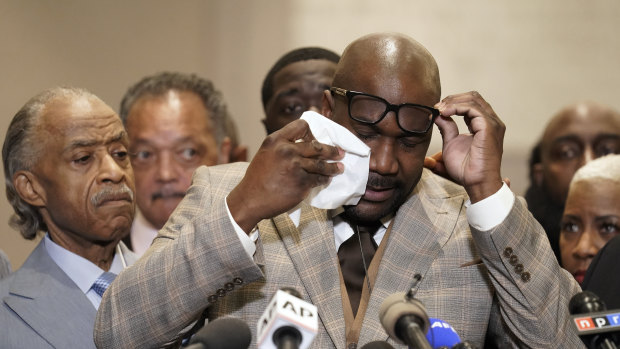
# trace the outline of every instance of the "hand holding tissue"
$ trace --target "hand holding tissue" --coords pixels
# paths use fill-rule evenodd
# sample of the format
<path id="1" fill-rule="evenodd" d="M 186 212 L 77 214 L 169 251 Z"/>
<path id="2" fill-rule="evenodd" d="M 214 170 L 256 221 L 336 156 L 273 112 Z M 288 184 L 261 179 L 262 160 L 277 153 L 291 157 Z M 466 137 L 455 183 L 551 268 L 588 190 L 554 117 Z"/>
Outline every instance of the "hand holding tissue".
<path id="1" fill-rule="evenodd" d="M 342 148 L 345 152 L 344 158 L 340 161 L 344 166 L 344 172 L 331 178 L 328 184 L 313 188 L 307 199 L 313 207 L 324 209 L 334 209 L 343 205 L 356 205 L 365 192 L 369 172 L 370 148 L 346 128 L 313 111 L 307 111 L 300 117 L 308 123 L 314 138 L 321 143 Z"/>

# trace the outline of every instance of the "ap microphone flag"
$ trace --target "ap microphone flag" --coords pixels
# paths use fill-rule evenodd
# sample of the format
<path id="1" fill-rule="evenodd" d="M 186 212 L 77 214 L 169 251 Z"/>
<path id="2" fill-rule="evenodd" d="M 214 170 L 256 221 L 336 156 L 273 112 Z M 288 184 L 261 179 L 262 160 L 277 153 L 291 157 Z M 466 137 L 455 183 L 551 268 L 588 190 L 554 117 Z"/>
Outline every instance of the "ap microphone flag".
<path id="1" fill-rule="evenodd" d="M 300 349 L 304 349 L 309 347 L 318 331 L 318 315 L 316 306 L 300 299 L 282 290 L 278 290 L 268 305 L 266 310 L 260 318 L 257 324 L 257 347 L 261 349 L 277 349 L 278 334 L 284 331 L 289 332 L 294 332 L 298 331 L 301 336 L 298 346 Z"/>
<path id="2" fill-rule="evenodd" d="M 430 322 L 429 330 L 426 335 L 426 338 L 431 346 L 431 347 L 435 349 L 440 348 L 451 348 L 455 345 L 461 342 L 461 340 L 459 336 L 452 326 L 448 323 L 440 319 L 434 318 L 429 318 Z"/>

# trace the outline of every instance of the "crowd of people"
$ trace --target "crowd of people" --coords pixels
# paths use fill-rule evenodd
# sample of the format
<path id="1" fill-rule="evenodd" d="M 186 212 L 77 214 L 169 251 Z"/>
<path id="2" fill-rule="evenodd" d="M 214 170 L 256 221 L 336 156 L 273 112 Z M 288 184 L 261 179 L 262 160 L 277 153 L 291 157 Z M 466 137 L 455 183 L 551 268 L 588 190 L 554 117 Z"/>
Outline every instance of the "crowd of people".
<path id="1" fill-rule="evenodd" d="M 590 288 L 612 306 L 618 305 L 617 253 L 620 217 L 620 128 L 620 111 L 591 101 L 565 107 L 552 117 L 530 155 L 530 185 L 523 199 L 512 191 L 500 172 L 505 125 L 486 99 L 474 90 L 442 97 L 438 67 L 431 53 L 413 38 L 392 32 L 362 36 L 345 47 L 341 55 L 320 47 L 302 47 L 286 53 L 268 71 L 261 88 L 266 138 L 250 162 L 223 97 L 211 81 L 194 74 L 159 72 L 141 79 L 127 89 L 118 112 L 83 87 L 55 87 L 36 94 L 12 117 L 2 149 L 7 198 L 15 211 L 10 223 L 26 239 L 42 238 L 24 264 L 14 272 L 0 250 L 0 348 L 98 347 L 103 348 L 184 346 L 204 324 L 229 315 L 248 323 L 256 346 L 256 324 L 275 292 L 283 288 L 296 289 L 301 298 L 317 306 L 320 320 L 312 348 L 351 348 L 382 340 L 397 348 L 403 345 L 388 336 L 377 315 L 384 299 L 394 293 L 409 291 L 415 278 L 415 294 L 430 316 L 447 321 L 461 337 L 477 347 L 582 348 L 567 307 L 573 295 Z M 306 199 L 311 191 L 344 172 L 344 147 L 318 142 L 301 114 L 316 111 L 359 139 L 370 149 L 367 184 L 358 203 L 327 210 L 314 207 Z M 426 157 L 434 125 L 442 132 L 442 154 Z M 454 118 L 464 118 L 468 131 L 459 130 Z"/>

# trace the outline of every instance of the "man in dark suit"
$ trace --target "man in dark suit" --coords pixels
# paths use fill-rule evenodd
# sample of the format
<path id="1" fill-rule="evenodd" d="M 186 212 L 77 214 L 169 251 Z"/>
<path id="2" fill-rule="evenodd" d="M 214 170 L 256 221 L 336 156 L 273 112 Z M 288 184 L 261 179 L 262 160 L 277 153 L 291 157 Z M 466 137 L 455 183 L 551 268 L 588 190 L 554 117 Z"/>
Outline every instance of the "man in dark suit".
<path id="1" fill-rule="evenodd" d="M 54 88 L 40 93 L 24 105 L 12 120 L 7 132 L 2 151 L 7 196 L 15 211 L 10 223 L 27 239 L 33 239 L 43 232 L 43 237 L 21 268 L 0 282 L 0 348 L 94 348 L 92 334 L 96 312 L 106 287 L 123 268 L 135 261 L 135 256 L 119 241 L 129 232 L 134 212 L 134 189 L 133 174 L 127 151 L 128 139 L 119 117 L 113 110 L 98 98 L 85 90 L 73 88 Z"/>
<path id="2" fill-rule="evenodd" d="M 592 261 L 588 269 L 582 286 L 584 290 L 592 291 L 604 301 L 608 309 L 620 309 L 620 283 L 620 236 L 616 236 L 607 243 L 597 254 Z"/>
<path id="3" fill-rule="evenodd" d="M 505 341 L 502 345 L 543 348 L 583 346 L 570 326 L 567 302 L 580 289 L 574 279 L 559 267 L 543 231 L 522 203 L 501 180 L 500 167 L 505 127 L 488 103 L 475 91 L 445 97 L 442 101 L 437 64 L 429 52 L 415 40 L 401 34 L 374 34 L 360 38 L 346 48 L 338 65 L 331 89 L 323 94 L 322 114 L 346 128 L 371 148 L 368 181 L 359 203 L 331 210 L 317 209 L 304 200 L 313 188 L 324 184 L 343 171 L 343 149 L 316 142 L 305 120 L 296 120 L 267 137 L 251 163 L 198 168 L 188 193 L 141 261 L 118 277 L 123 285 L 115 283 L 104 298 L 96 320 L 95 341 L 101 347 L 132 343 L 155 347 L 176 342 L 205 309 L 209 320 L 224 315 L 242 316 L 256 336 L 256 323 L 276 289 L 286 286 L 296 288 L 304 299 L 318 306 L 319 330 L 312 348 L 342 348 L 358 346 L 388 337 L 377 316 L 382 301 L 392 293 L 407 291 L 417 273 L 422 277 L 416 288 L 416 297 L 423 302 L 430 316 L 449 322 L 463 338 L 482 348 L 487 333 Z M 434 121 L 443 136 L 443 169 L 462 187 L 422 169 Z M 453 115 L 463 116 L 472 134 L 460 134 Z M 362 283 L 356 279 L 361 268 Z M 133 310 L 123 309 L 131 303 Z"/>

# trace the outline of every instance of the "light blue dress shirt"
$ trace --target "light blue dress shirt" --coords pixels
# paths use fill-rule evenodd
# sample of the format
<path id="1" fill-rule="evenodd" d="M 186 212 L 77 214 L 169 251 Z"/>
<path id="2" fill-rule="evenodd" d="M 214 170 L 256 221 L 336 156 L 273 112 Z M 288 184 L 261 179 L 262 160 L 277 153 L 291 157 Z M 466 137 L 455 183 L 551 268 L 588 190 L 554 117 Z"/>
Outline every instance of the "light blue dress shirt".
<path id="1" fill-rule="evenodd" d="M 44 238 L 44 244 L 47 252 L 52 259 L 77 286 L 86 296 L 97 310 L 101 302 L 101 298 L 91 287 L 94 282 L 104 271 L 92 262 L 74 253 L 69 251 L 55 243 L 50 238 L 48 233 Z M 116 274 L 120 273 L 126 265 L 122 252 L 117 244 L 116 252 L 113 259 L 109 272 Z"/>

